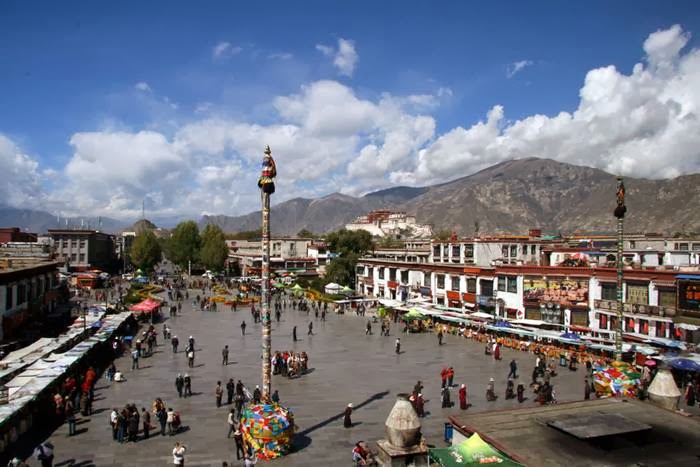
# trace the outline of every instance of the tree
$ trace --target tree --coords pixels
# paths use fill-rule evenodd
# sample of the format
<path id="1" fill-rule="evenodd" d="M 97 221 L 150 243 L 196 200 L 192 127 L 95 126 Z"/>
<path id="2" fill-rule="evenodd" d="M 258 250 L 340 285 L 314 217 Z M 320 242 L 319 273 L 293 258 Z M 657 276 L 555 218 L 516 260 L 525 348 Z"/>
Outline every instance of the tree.
<path id="1" fill-rule="evenodd" d="M 159 243 L 152 231 L 146 230 L 139 235 L 135 239 L 130 252 L 131 261 L 140 269 L 144 271 L 150 271 L 161 261 L 162 255 L 162 251 Z"/>
<path id="2" fill-rule="evenodd" d="M 372 237 L 370 233 L 364 230 L 352 231 L 344 229 L 329 233 L 324 237 L 328 244 L 330 251 L 346 257 L 350 252 L 360 256 L 373 249 Z"/>
<path id="3" fill-rule="evenodd" d="M 208 269 L 214 271 L 223 271 L 226 259 L 228 258 L 228 248 L 222 229 L 216 225 L 209 223 L 201 233 L 201 240 L 200 259 L 203 265 Z"/>
<path id="4" fill-rule="evenodd" d="M 311 239 L 315 238 L 315 237 L 314 233 L 309 230 L 305 228 L 304 228 L 298 232 L 297 235 L 298 237 L 303 238 L 311 238 Z"/>
<path id="5" fill-rule="evenodd" d="M 169 244 L 168 251 L 169 259 L 182 268 L 187 269 L 189 261 L 196 262 L 199 257 L 199 252 L 201 240 L 197 224 L 193 221 L 185 221 L 177 225 L 173 231 Z"/>
<path id="6" fill-rule="evenodd" d="M 233 233 L 228 233 L 224 234 L 226 239 L 231 240 L 247 240 L 251 241 L 258 240 L 262 238 L 262 229 L 255 229 L 255 230 L 235 232 Z"/>
<path id="7" fill-rule="evenodd" d="M 355 281 L 355 269 L 359 255 L 352 253 L 347 254 L 333 259 L 326 267 L 325 277 L 330 282 L 334 282 L 341 285 L 347 285 L 354 289 Z"/>
<path id="8" fill-rule="evenodd" d="M 445 241 L 449 240 L 452 234 L 450 230 L 444 229 L 443 229 L 438 231 L 433 235 L 433 239 L 436 240 L 441 241 Z"/>
<path id="9" fill-rule="evenodd" d="M 401 240 L 394 238 L 390 236 L 387 236 L 380 239 L 377 245 L 382 248 L 403 248 L 405 244 Z"/>

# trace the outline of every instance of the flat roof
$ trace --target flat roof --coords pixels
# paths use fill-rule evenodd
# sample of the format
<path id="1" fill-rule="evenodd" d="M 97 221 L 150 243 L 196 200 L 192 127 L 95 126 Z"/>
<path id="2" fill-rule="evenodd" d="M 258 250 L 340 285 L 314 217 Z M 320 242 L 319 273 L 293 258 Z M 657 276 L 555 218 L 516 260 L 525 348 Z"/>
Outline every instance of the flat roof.
<path id="1" fill-rule="evenodd" d="M 530 466 L 662 465 L 697 465 L 700 458 L 700 419 L 696 417 L 687 417 L 638 400 L 608 398 L 518 409 L 462 414 L 448 417 L 458 431 L 468 434 L 478 432 L 482 438 L 504 452 L 515 456 Z M 645 427 L 642 431 L 632 433 L 627 429 L 625 434 L 591 437 L 582 439 L 550 426 L 550 424 L 589 417 L 605 418 L 609 416 L 623 417 L 629 426 Z"/>

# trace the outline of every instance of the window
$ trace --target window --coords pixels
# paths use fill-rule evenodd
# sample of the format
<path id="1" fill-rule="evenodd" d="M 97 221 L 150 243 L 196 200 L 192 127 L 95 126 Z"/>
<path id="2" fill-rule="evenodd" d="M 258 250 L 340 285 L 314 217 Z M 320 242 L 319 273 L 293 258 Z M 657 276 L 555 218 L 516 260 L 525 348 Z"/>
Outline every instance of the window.
<path id="1" fill-rule="evenodd" d="M 80 253 L 79 256 L 79 262 L 84 263 L 85 261 L 85 255 L 84 253 Z"/>
<path id="2" fill-rule="evenodd" d="M 481 291 L 481 296 L 490 297 L 494 296 L 493 289 L 493 285 L 494 285 L 492 280 L 487 280 L 483 279 L 480 281 Z"/>
<path id="3" fill-rule="evenodd" d="M 396 268 L 390 268 L 389 271 L 389 281 L 396 281 Z"/>
<path id="4" fill-rule="evenodd" d="M 517 293 L 517 277 L 507 277 L 507 292 L 512 293 Z"/>
<path id="5" fill-rule="evenodd" d="M 634 304 L 647 305 L 649 304 L 648 295 L 648 286 L 644 285 L 635 285 L 627 284 L 626 291 L 626 302 Z"/>
<path id="6" fill-rule="evenodd" d="M 26 302 L 26 286 L 22 284 L 19 284 L 17 288 L 17 305 L 20 305 Z"/>
<path id="7" fill-rule="evenodd" d="M 444 289 L 445 287 L 445 277 L 443 274 L 439 274 L 436 276 L 437 288 L 440 289 Z"/>
<path id="8" fill-rule="evenodd" d="M 608 329 L 608 317 L 606 314 L 600 313 L 598 314 L 599 324 L 599 329 L 606 330 Z"/>
<path id="9" fill-rule="evenodd" d="M 641 334 L 648 335 L 649 333 L 649 322 L 648 320 L 640 319 L 639 322 L 639 333 Z"/>
<path id="10" fill-rule="evenodd" d="M 656 337 L 666 337 L 666 333 L 667 325 L 665 322 L 656 322 L 656 331 L 655 333 Z"/>
<path id="11" fill-rule="evenodd" d="M 506 277 L 502 276 L 498 276 L 498 281 L 497 290 L 500 291 L 505 292 L 506 290 Z"/>
<path id="12" fill-rule="evenodd" d="M 386 268 L 380 267 L 378 269 L 378 275 L 379 279 L 384 279 L 384 272 Z"/>
<path id="13" fill-rule="evenodd" d="M 459 291 L 460 289 L 460 277 L 458 276 L 452 276 L 451 279 L 451 290 L 455 291 Z"/>
<path id="14" fill-rule="evenodd" d="M 676 243 L 676 250 L 687 251 L 689 248 L 688 243 Z"/>
<path id="15" fill-rule="evenodd" d="M 692 246 L 692 250 L 695 251 L 700 251 L 700 243 L 693 243 Z"/>
<path id="16" fill-rule="evenodd" d="M 517 249 L 518 249 L 517 245 L 511 245 L 510 248 L 510 256 L 513 257 L 517 257 Z"/>
<path id="17" fill-rule="evenodd" d="M 469 244 L 465 245 L 465 260 L 468 261 L 473 261 L 474 253 L 474 247 L 472 244 Z"/>
<path id="18" fill-rule="evenodd" d="M 437 245 L 433 247 L 433 254 L 434 258 L 436 261 L 440 259 L 438 259 L 441 255 L 441 249 L 439 245 Z"/>
<path id="19" fill-rule="evenodd" d="M 537 251 L 536 253 L 537 248 L 536 245 L 531 245 L 531 255 L 536 255 Z"/>
<path id="20" fill-rule="evenodd" d="M 466 283 L 467 288 L 467 292 L 475 294 L 476 292 L 476 278 L 467 278 Z"/>
<path id="21" fill-rule="evenodd" d="M 508 254 L 509 250 L 507 245 L 503 245 L 505 246 L 502 246 L 502 257 L 504 258 L 508 257 Z"/>
<path id="22" fill-rule="evenodd" d="M 633 318 L 626 318 L 625 321 L 625 332 L 635 332 L 635 322 Z"/>
<path id="23" fill-rule="evenodd" d="M 629 243 L 629 248 L 631 249 L 635 249 L 636 247 L 636 242 L 632 240 L 630 240 Z"/>
<path id="24" fill-rule="evenodd" d="M 6 298 L 5 309 L 6 311 L 12 309 L 14 304 L 13 301 L 13 296 L 14 286 L 12 285 L 7 285 L 6 288 Z"/>
<path id="25" fill-rule="evenodd" d="M 452 248 L 452 262 L 456 263 L 460 262 L 460 246 L 458 245 L 453 245 Z"/>
<path id="26" fill-rule="evenodd" d="M 401 282 L 405 284 L 407 284 L 409 281 L 409 272 L 407 271 L 401 271 L 400 276 L 401 274 Z"/>
<path id="27" fill-rule="evenodd" d="M 71 260 L 72 262 L 76 262 L 77 260 L 77 255 L 76 253 L 72 253 L 71 256 Z"/>
<path id="28" fill-rule="evenodd" d="M 80 247 L 83 248 L 86 246 L 86 242 L 85 240 L 81 240 L 80 243 Z"/>
<path id="29" fill-rule="evenodd" d="M 610 300 L 612 301 L 617 300 L 617 289 L 616 284 L 612 283 L 601 283 L 601 298 L 604 300 Z"/>
<path id="30" fill-rule="evenodd" d="M 365 275 L 365 270 L 364 266 L 359 266 L 359 264 L 356 268 L 356 274 L 361 275 Z"/>
<path id="31" fill-rule="evenodd" d="M 659 290 L 658 297 L 658 302 L 659 306 L 676 308 L 676 291 L 670 290 Z"/>

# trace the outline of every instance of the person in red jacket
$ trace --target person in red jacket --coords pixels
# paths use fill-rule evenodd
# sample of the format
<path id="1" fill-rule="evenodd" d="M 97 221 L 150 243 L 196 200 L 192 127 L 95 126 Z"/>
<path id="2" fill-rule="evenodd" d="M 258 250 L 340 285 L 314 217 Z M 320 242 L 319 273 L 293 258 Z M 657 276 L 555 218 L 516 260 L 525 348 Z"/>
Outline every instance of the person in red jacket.
<path id="1" fill-rule="evenodd" d="M 440 376 L 441 374 L 441 382 L 442 380 L 441 388 L 445 388 L 445 387 L 447 384 L 447 368 L 443 368 L 441 371 Z"/>
<path id="2" fill-rule="evenodd" d="M 467 393 L 466 385 L 462 384 L 460 388 L 458 393 L 460 408 L 461 410 L 465 410 L 468 408 Z"/>

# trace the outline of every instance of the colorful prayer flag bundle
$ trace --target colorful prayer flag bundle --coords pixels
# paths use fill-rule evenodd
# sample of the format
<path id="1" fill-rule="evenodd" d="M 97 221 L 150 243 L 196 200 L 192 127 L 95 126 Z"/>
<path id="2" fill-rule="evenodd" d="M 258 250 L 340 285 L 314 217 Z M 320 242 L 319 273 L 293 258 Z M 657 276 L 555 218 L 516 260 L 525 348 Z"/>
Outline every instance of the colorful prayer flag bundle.
<path id="1" fill-rule="evenodd" d="M 623 396 L 633 398 L 637 396 L 637 389 L 640 382 L 641 375 L 632 365 L 622 362 L 614 362 L 607 366 L 593 366 L 593 382 L 597 393 L 609 396 Z"/>
<path id="2" fill-rule="evenodd" d="M 244 440 L 253 450 L 259 459 L 268 460 L 287 454 L 291 448 L 295 427 L 292 413 L 288 409 L 274 403 L 269 404 L 248 405 L 242 413 L 240 425 Z"/>

